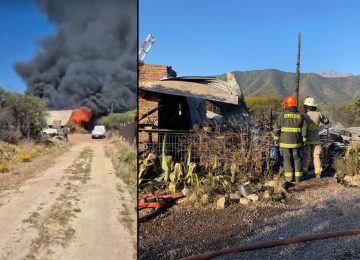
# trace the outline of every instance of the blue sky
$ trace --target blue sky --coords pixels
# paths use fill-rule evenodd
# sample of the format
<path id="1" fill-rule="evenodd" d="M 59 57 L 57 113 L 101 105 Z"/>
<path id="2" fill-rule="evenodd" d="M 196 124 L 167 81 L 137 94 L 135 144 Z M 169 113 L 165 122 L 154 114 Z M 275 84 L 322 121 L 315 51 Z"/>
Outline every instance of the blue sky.
<path id="1" fill-rule="evenodd" d="M 2 0 L 0 3 L 0 36 L 0 86 L 12 91 L 25 91 L 25 84 L 22 80 L 16 73 L 13 68 L 13 64 L 18 61 L 24 61 L 33 58 L 37 49 L 38 41 L 45 36 L 52 34 L 55 31 L 53 25 L 48 22 L 46 16 L 42 14 L 35 4 L 30 0 L 16 0 L 12 1 L 8 0 Z"/>
<path id="2" fill-rule="evenodd" d="M 302 37 L 301 66 L 301 72 L 319 72 L 327 70 L 333 70 L 341 72 L 349 72 L 360 76 L 360 1 L 352 0 L 312 0 L 293 1 L 287 0 L 195 0 L 183 0 L 179 1 L 159 0 L 153 1 L 139 0 L 139 46 L 150 31 L 157 39 L 149 55 L 145 58 L 145 63 L 163 64 L 170 65 L 180 76 L 189 75 L 214 75 L 235 70 L 241 71 L 273 68 L 285 71 L 295 72 L 296 66 L 297 44 L 297 34 L 301 31 Z"/>

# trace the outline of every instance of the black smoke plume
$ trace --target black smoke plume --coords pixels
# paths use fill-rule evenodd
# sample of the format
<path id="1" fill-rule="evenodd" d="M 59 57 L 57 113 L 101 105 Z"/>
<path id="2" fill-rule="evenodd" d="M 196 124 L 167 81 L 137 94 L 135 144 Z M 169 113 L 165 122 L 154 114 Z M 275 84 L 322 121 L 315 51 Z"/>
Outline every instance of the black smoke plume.
<path id="1" fill-rule="evenodd" d="M 137 39 L 137 1 L 131 0 L 36 0 L 36 4 L 46 15 L 49 21 L 56 25 L 56 33 L 40 41 L 37 53 L 33 60 L 15 63 L 14 68 L 27 84 L 27 93 L 39 96 L 47 100 L 50 108 L 54 109 L 75 108 L 85 104 L 98 114 L 107 113 L 112 107 L 114 112 L 122 112 L 136 107 L 137 57 L 136 53 Z"/>

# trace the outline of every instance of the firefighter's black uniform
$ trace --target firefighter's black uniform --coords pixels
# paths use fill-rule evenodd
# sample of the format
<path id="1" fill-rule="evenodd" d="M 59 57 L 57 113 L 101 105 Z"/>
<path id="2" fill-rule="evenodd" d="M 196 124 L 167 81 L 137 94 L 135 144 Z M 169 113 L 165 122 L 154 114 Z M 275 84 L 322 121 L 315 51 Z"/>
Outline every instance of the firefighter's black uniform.
<path id="1" fill-rule="evenodd" d="M 285 179 L 292 182 L 295 176 L 295 181 L 301 181 L 303 176 L 302 170 L 301 159 L 301 150 L 303 145 L 306 140 L 307 130 L 307 124 L 305 119 L 303 115 L 298 111 L 296 107 L 289 107 L 284 110 L 278 117 L 275 122 L 273 131 L 274 139 L 275 141 L 279 142 L 280 150 L 281 154 L 283 157 L 283 167 L 285 175 Z"/>

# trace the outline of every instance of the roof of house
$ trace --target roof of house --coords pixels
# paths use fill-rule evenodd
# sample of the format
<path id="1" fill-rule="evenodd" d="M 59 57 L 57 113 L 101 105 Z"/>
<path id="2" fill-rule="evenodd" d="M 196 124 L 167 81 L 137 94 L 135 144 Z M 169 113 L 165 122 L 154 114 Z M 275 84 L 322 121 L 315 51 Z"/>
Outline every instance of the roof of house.
<path id="1" fill-rule="evenodd" d="M 184 96 L 194 98 L 198 98 L 238 105 L 238 94 L 232 88 L 233 86 L 227 82 L 213 77 L 175 77 L 152 82 L 140 82 L 140 88 L 149 91 L 173 95 Z"/>
<path id="2" fill-rule="evenodd" d="M 48 125 L 53 125 L 53 122 L 56 121 L 61 121 L 61 124 L 62 126 L 67 124 L 70 118 L 73 111 L 74 110 L 60 110 L 56 111 L 48 111 L 47 122 Z"/>
<path id="3" fill-rule="evenodd" d="M 250 115 L 245 103 L 243 94 L 241 89 L 232 73 L 227 73 L 226 77 L 226 81 L 212 77 L 203 77 L 199 76 L 181 77 L 165 78 L 158 81 L 150 82 L 140 82 L 139 87 L 143 90 L 160 93 L 187 97 L 191 113 L 191 115 L 204 115 L 205 117 L 206 111 L 201 111 L 197 113 L 198 108 L 203 107 L 198 104 L 193 106 L 188 100 L 207 100 L 215 102 L 217 106 L 222 107 L 222 111 L 221 115 L 229 125 L 236 129 L 240 129 L 250 122 Z M 197 121 L 199 121 L 200 116 L 197 116 Z M 232 106 L 228 106 L 229 103 Z"/>

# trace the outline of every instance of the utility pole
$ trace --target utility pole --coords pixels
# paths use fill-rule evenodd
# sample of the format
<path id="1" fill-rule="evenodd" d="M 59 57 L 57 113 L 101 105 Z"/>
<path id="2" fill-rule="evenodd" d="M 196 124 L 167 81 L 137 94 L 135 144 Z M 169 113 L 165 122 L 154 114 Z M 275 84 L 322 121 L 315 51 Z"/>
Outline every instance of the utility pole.
<path id="1" fill-rule="evenodd" d="M 113 114 L 113 110 L 114 102 L 112 102 L 111 105 L 111 110 L 110 114 Z"/>
<path id="2" fill-rule="evenodd" d="M 296 97 L 298 102 L 296 103 L 298 104 L 297 106 L 299 107 L 299 95 L 300 77 L 300 57 L 301 39 L 301 35 L 299 31 L 298 36 L 298 50 L 297 55 L 296 72 Z"/>

